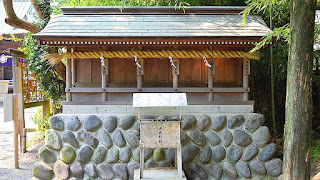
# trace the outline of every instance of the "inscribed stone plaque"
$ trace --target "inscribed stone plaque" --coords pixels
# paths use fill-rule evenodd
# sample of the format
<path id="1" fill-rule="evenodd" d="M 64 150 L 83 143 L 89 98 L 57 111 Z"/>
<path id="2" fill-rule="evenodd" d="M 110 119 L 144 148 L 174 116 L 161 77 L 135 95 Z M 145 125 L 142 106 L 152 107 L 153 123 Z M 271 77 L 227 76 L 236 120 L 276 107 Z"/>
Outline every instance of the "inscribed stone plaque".
<path id="1" fill-rule="evenodd" d="M 140 135 L 141 143 L 145 144 L 144 145 L 144 148 L 177 148 L 179 143 L 180 143 L 180 122 L 176 121 L 147 121 L 145 122 L 141 122 L 140 127 Z"/>

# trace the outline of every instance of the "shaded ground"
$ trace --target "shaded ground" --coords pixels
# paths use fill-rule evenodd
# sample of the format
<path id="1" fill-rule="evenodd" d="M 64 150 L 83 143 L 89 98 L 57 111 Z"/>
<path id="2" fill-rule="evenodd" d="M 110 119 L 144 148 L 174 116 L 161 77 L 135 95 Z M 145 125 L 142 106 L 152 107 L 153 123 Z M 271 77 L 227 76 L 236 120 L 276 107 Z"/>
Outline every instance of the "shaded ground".
<path id="1" fill-rule="evenodd" d="M 9 134 L 0 134 L 0 179 L 3 180 L 29 180 L 32 176 L 32 169 L 35 162 L 39 161 L 39 158 L 37 153 L 39 148 L 41 147 L 41 144 L 35 145 L 26 149 L 28 152 L 23 154 L 19 154 L 19 169 L 15 169 L 14 166 L 14 156 L 13 151 L 14 153 L 13 144 L 13 134 L 11 133 Z M 35 134 L 30 133 L 30 137 Z"/>

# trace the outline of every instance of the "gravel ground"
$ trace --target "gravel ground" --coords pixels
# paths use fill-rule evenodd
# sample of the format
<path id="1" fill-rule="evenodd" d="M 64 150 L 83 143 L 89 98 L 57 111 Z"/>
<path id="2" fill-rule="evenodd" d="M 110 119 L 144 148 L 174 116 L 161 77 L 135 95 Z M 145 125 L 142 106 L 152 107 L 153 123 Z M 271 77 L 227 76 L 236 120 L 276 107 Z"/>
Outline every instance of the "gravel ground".
<path id="1" fill-rule="evenodd" d="M 39 161 L 39 157 L 37 153 L 39 148 L 41 147 L 41 144 L 35 145 L 31 147 L 27 148 L 27 153 L 21 154 L 19 154 L 19 169 L 15 169 L 14 166 L 14 157 L 13 138 L 13 134 L 11 133 L 7 134 L 3 133 L 0 133 L 0 180 L 28 180 L 32 178 L 32 169 L 35 162 Z M 30 138 L 36 134 L 34 133 L 27 133 Z"/>

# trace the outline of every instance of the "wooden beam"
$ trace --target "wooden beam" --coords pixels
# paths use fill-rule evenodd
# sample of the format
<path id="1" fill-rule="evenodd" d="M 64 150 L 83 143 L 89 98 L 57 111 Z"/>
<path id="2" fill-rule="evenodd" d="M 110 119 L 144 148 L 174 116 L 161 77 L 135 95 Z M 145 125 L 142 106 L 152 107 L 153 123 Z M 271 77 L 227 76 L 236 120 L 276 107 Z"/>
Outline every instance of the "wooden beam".
<path id="1" fill-rule="evenodd" d="M 239 93 L 250 92 L 250 88 L 234 87 L 227 88 L 221 87 L 210 88 L 204 87 L 203 88 L 191 87 L 167 88 L 166 87 L 152 88 L 119 88 L 91 88 L 85 88 L 77 87 L 75 88 L 71 88 L 69 92 L 74 93 L 86 93 L 84 92 L 93 93 L 98 93 L 107 92 L 111 93 L 128 92 L 202 92 L 207 93 L 205 92 L 224 93 Z"/>

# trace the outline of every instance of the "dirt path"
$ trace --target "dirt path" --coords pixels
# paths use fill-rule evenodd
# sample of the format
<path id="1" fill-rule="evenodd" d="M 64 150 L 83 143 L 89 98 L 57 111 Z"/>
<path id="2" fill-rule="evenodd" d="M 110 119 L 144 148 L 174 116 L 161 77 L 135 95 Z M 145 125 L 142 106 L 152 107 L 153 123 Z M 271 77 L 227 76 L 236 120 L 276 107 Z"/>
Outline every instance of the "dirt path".
<path id="1" fill-rule="evenodd" d="M 13 133 L 7 134 L 0 133 L 0 180 L 28 180 L 33 177 L 32 176 L 32 169 L 35 162 L 39 161 L 39 158 L 37 153 L 39 148 L 42 146 L 40 145 L 34 146 L 27 149 L 28 152 L 23 154 L 19 154 L 19 169 L 14 169 L 14 156 L 13 151 L 14 153 L 13 144 Z"/>

